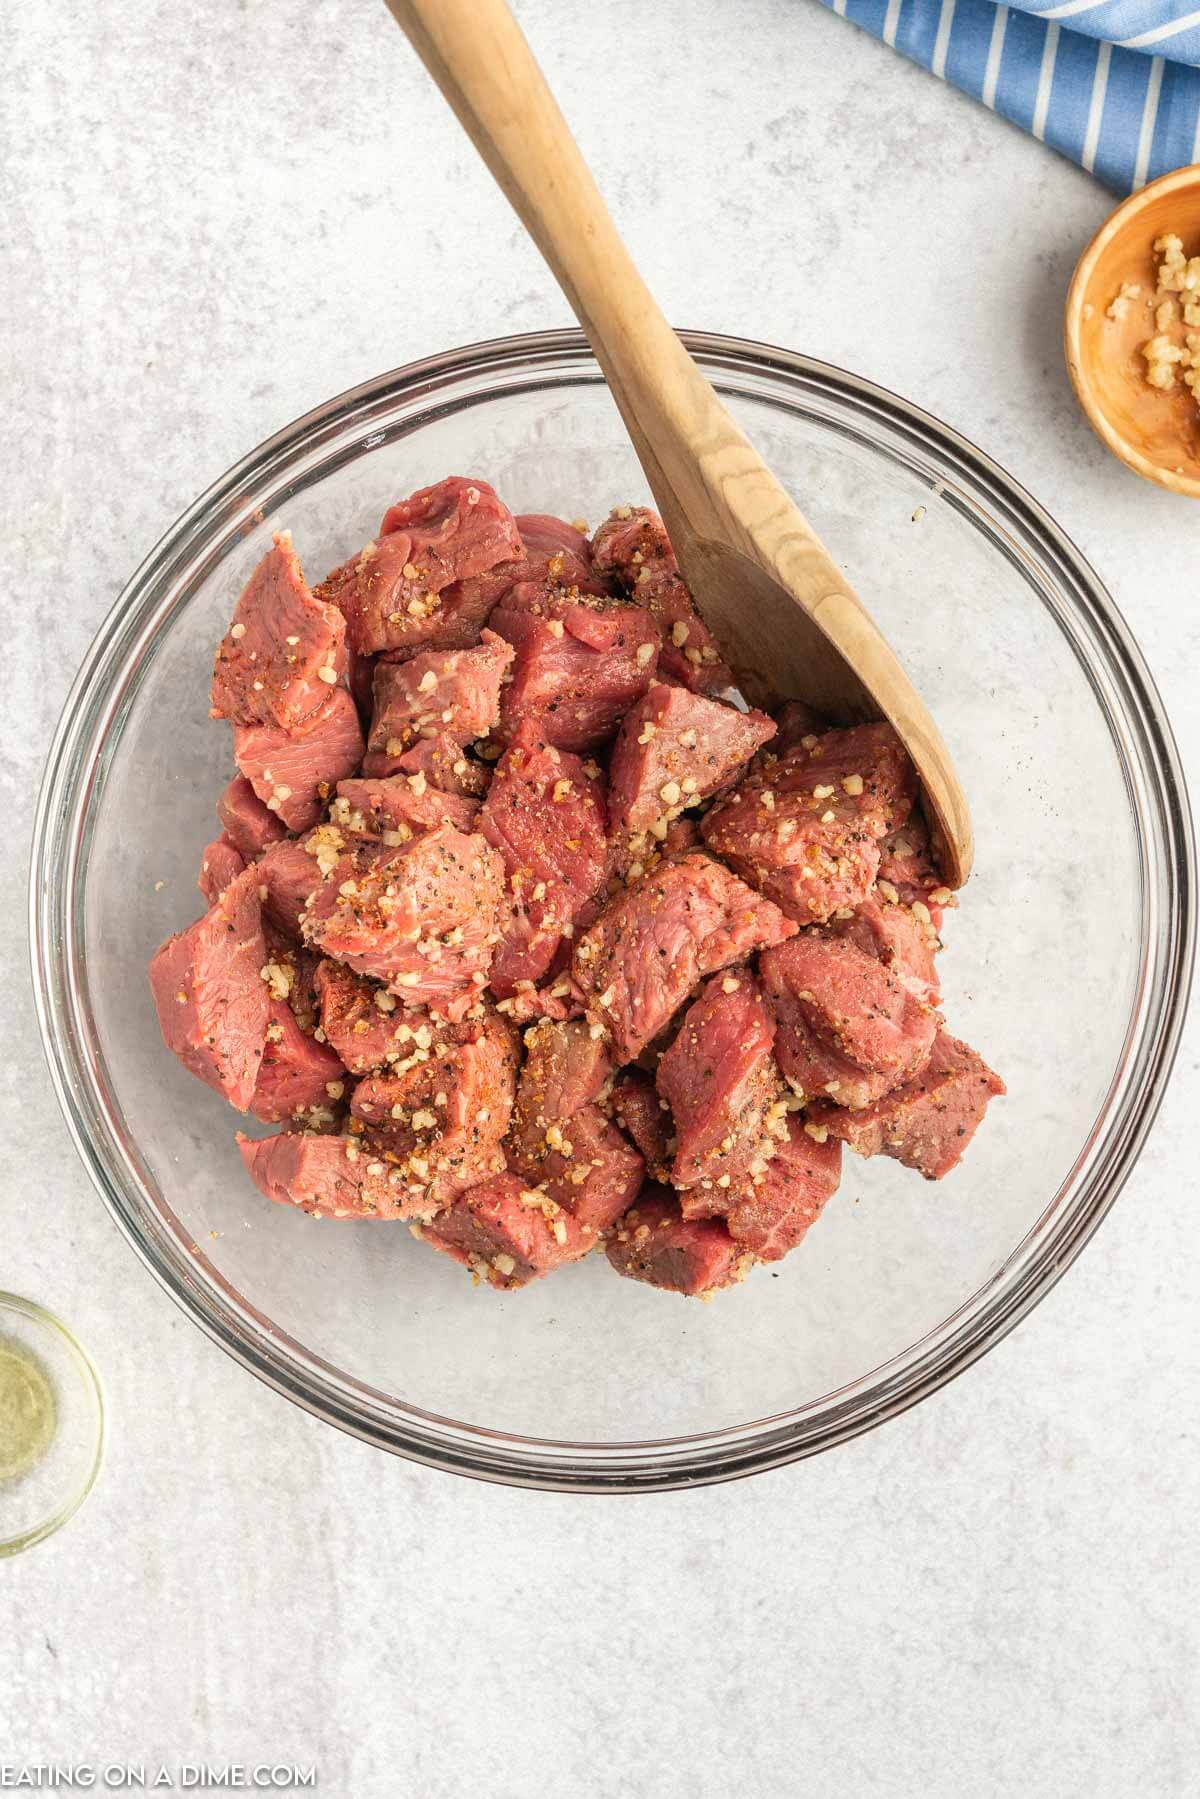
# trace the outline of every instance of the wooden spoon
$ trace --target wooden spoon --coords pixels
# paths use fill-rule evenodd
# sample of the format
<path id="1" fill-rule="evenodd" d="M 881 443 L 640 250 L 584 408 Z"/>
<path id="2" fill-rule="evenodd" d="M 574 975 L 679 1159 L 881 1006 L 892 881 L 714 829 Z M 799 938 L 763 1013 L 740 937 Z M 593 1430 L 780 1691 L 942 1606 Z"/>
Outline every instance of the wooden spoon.
<path id="1" fill-rule="evenodd" d="M 537 245 L 581 323 L 624 419 L 697 606 L 752 701 L 781 694 L 803 700 L 838 723 L 885 717 L 895 727 L 918 771 L 943 876 L 950 887 L 961 886 L 971 870 L 973 843 L 967 803 L 941 735 L 893 652 L 821 542 L 730 415 L 672 330 L 635 267 L 525 40 L 504 0 L 386 0 L 389 6 Z"/>

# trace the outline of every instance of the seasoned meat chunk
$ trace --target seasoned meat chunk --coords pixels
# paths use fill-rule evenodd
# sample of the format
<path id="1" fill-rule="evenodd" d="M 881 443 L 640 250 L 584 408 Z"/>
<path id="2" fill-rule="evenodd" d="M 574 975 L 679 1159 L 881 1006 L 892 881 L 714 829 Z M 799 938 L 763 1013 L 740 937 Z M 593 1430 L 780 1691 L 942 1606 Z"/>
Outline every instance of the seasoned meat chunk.
<path id="1" fill-rule="evenodd" d="M 445 823 L 466 834 L 475 829 L 480 802 L 432 787 L 423 773 L 374 778 L 355 778 L 340 782 L 330 810 L 331 823 L 348 835 L 372 838 L 394 847 Z"/>
<path id="2" fill-rule="evenodd" d="M 877 886 L 849 916 L 837 912 L 823 929 L 830 935 L 843 938 L 883 963 L 918 1000 L 936 1007 L 940 999 L 940 985 L 935 959 L 938 939 L 928 916 L 922 921 L 909 906 L 889 902 L 881 898 Z"/>
<path id="3" fill-rule="evenodd" d="M 519 981 L 539 981 L 550 969 L 563 938 L 601 886 L 606 872 L 604 784 L 598 768 L 544 743 L 528 726 L 522 728 L 499 762 L 479 819 L 479 830 L 502 856 L 507 878 L 507 907 L 490 976 L 491 989 L 503 998 L 513 994 Z"/>
<path id="4" fill-rule="evenodd" d="M 304 926 L 307 938 L 325 954 L 383 982 L 409 1007 L 427 1007 L 451 1017 L 461 1017 L 486 984 L 503 898 L 503 864 L 486 840 L 442 825 L 406 846 L 383 852 L 368 848 L 343 859 L 309 904 Z"/>
<path id="5" fill-rule="evenodd" d="M 291 1132 L 255 1141 L 239 1135 L 237 1142 L 249 1175 L 266 1198 L 326 1217 L 390 1220 L 425 1216 L 431 1210 L 425 1188 L 409 1189 L 400 1171 L 358 1137 Z"/>
<path id="6" fill-rule="evenodd" d="M 787 1135 L 781 1139 L 760 1180 L 747 1182 L 727 1196 L 723 1212 L 730 1234 L 740 1249 L 752 1252 L 759 1261 L 777 1261 L 798 1245 L 839 1184 L 841 1169 L 841 1144 L 834 1136 L 822 1134 L 820 1143 L 806 1130 L 800 1117 L 794 1114 L 786 1120 Z"/>
<path id="7" fill-rule="evenodd" d="M 955 896 L 945 885 L 932 857 L 928 830 L 920 813 L 914 810 L 900 828 L 891 832 L 881 844 L 877 886 L 881 897 L 911 908 L 919 922 L 931 922 L 935 931 L 940 930 L 944 911 L 958 905 Z M 924 918 L 924 910 L 930 914 L 929 921 Z"/>
<path id="8" fill-rule="evenodd" d="M 452 1027 L 433 1021 L 428 1048 L 414 1043 L 409 1066 L 367 1075 L 355 1089 L 351 1108 L 376 1144 L 385 1146 L 407 1179 L 433 1186 L 444 1204 L 481 1179 L 495 1159 L 495 1152 L 509 1126 L 516 1084 L 516 1053 L 511 1030 L 493 1013 L 480 1020 Z"/>
<path id="9" fill-rule="evenodd" d="M 746 778 L 712 807 L 701 828 L 707 846 L 800 923 L 823 922 L 840 908 L 857 906 L 866 898 L 878 871 L 881 840 L 909 814 L 915 793 L 915 772 L 895 733 L 889 725 L 866 725 L 805 739 L 776 759 L 769 750 L 761 755 Z"/>
<path id="10" fill-rule="evenodd" d="M 783 1084 L 773 1056 L 775 1020 L 753 975 L 742 966 L 709 980 L 687 1011 L 671 1046 L 660 1059 L 656 1077 L 657 1091 L 670 1105 L 677 1144 L 671 1171 L 673 1185 L 684 1189 L 699 1185 L 711 1209 L 720 1209 L 719 1194 L 763 1171 L 776 1143 L 768 1125 L 784 1116 Z"/>
<path id="11" fill-rule="evenodd" d="M 229 838 L 224 834 L 207 846 L 203 854 L 197 884 L 208 905 L 214 904 L 232 880 L 242 873 L 246 866 L 245 861 Z"/>
<path id="12" fill-rule="evenodd" d="M 267 725 L 237 726 L 234 732 L 235 761 L 258 798 L 291 831 L 305 831 L 318 821 L 337 782 L 355 772 L 363 759 L 364 744 L 357 711 L 347 690 L 333 689 L 323 706 L 300 726 L 290 731 Z"/>
<path id="13" fill-rule="evenodd" d="M 486 629 L 478 647 L 454 651 L 423 652 L 400 664 L 382 662 L 376 665 L 374 681 L 375 705 L 364 772 L 369 775 L 391 774 L 403 756 L 422 736 L 448 738 L 461 745 L 487 735 L 500 720 L 501 683 L 514 655 L 509 643 Z"/>
<path id="14" fill-rule="evenodd" d="M 646 508 L 618 507 L 597 531 L 592 544 L 594 567 L 615 577 L 626 590 L 650 611 L 663 628 L 664 644 L 660 666 L 664 674 L 695 691 L 713 691 L 734 685 L 734 676 L 722 659 L 715 641 L 698 614 L 691 595 L 681 575 L 664 526 L 658 515 Z"/>
<path id="15" fill-rule="evenodd" d="M 661 638 L 657 625 L 641 608 L 575 589 L 547 594 L 528 585 L 516 587 L 492 615 L 491 626 L 516 648 L 511 681 L 501 699 L 501 734 L 511 742 L 522 725 L 530 725 L 548 745 L 583 753 L 601 744 L 612 734 L 628 708 L 642 696 L 652 680 Z"/>
<path id="16" fill-rule="evenodd" d="M 585 1106 L 597 1100 L 613 1072 L 612 1056 L 604 1038 L 583 1020 L 557 1022 L 545 1019 L 524 1031 L 525 1060 L 521 1071 L 513 1136 L 532 1156 L 541 1153 L 547 1144 L 556 1148 L 569 1121 Z"/>
<path id="17" fill-rule="evenodd" d="M 599 1237 L 514 1173 L 499 1174 L 467 1191 L 418 1233 L 428 1244 L 469 1267 L 474 1276 L 501 1290 L 523 1286 L 563 1263 L 579 1259 L 599 1241 Z"/>
<path id="18" fill-rule="evenodd" d="M 762 712 L 746 712 L 663 683 L 655 683 L 625 716 L 612 751 L 609 770 L 611 827 L 614 832 L 639 833 L 712 795 L 775 734 L 775 723 Z"/>
<path id="19" fill-rule="evenodd" d="M 630 1067 L 623 1070 L 615 1082 L 611 1094 L 612 1108 L 618 1122 L 632 1139 L 644 1159 L 650 1180 L 668 1184 L 675 1147 L 670 1109 L 659 1097 L 654 1080 L 640 1069 Z"/>
<path id="20" fill-rule="evenodd" d="M 509 1146 L 509 1164 L 592 1233 L 605 1229 L 626 1211 L 642 1187 L 645 1170 L 641 1155 L 596 1104 L 585 1104 L 560 1126 L 550 1125 L 549 1134 L 536 1144 L 531 1133 L 524 1139 L 514 1139 Z"/>
<path id="21" fill-rule="evenodd" d="M 321 868 L 306 841 L 286 838 L 270 846 L 253 867 L 260 890 L 265 918 L 288 938 L 299 940 L 301 932 L 301 919 L 310 899 L 322 882 Z"/>
<path id="22" fill-rule="evenodd" d="M 942 1030 L 938 1033 L 932 1052 L 918 1075 L 867 1107 L 851 1112 L 836 1104 L 822 1102 L 809 1107 L 808 1122 L 812 1131 L 838 1137 L 860 1156 L 889 1155 L 931 1180 L 941 1179 L 957 1165 L 979 1125 L 992 1098 L 1006 1093 L 1005 1085 L 971 1048 Z"/>
<path id="23" fill-rule="evenodd" d="M 338 611 L 309 592 L 289 534 L 281 533 L 260 562 L 238 600 L 231 625 L 217 651 L 211 698 L 212 715 L 240 726 L 263 726 L 291 732 L 323 707 L 345 670 L 345 624 Z"/>
<path id="24" fill-rule="evenodd" d="M 470 583 L 500 565 L 522 558 L 522 547 L 515 520 L 486 481 L 452 476 L 390 507 L 384 517 L 379 538 L 329 575 L 319 592 L 345 614 L 350 642 L 361 655 L 420 647 L 455 649 L 472 644 L 505 583 L 498 588 L 471 589 Z"/>
<path id="25" fill-rule="evenodd" d="M 264 1122 L 279 1123 L 302 1118 L 315 1109 L 326 1113 L 343 1098 L 345 1069 L 332 1047 L 302 1030 L 288 998 L 271 998 L 263 1057 L 250 1110 Z"/>
<path id="26" fill-rule="evenodd" d="M 636 1205 L 627 1212 L 607 1241 L 607 1258 L 617 1273 L 665 1290 L 693 1296 L 713 1292 L 743 1277 L 750 1260 L 734 1242 L 723 1220 L 716 1218 L 684 1219 L 677 1198 L 665 1188 L 645 1188 Z"/>
<path id="27" fill-rule="evenodd" d="M 776 1053 L 781 1069 L 797 1092 L 807 1097 L 831 1096 L 840 1104 L 858 1109 L 913 1076 L 928 1058 L 939 1023 L 938 1015 L 914 997 L 893 972 L 849 941 L 804 932 L 786 944 L 765 953 L 760 961 L 761 979 L 779 1020 Z"/>
<path id="28" fill-rule="evenodd" d="M 468 798 L 481 799 L 486 793 L 492 773 L 487 765 L 473 758 L 451 737 L 440 734 L 433 737 L 420 739 L 395 760 L 391 772 L 397 775 L 413 776 L 419 773 L 424 775 L 428 784 L 439 791 Z"/>
<path id="29" fill-rule="evenodd" d="M 243 1112 L 252 1100 L 265 1045 L 270 1000 L 261 973 L 267 958 L 255 868 L 249 868 L 234 879 L 204 916 L 163 944 L 152 959 L 149 973 L 159 1021 L 166 1045 L 188 1069 Z"/>
<path id="30" fill-rule="evenodd" d="M 286 827 L 274 812 L 268 810 L 244 776 L 238 775 L 228 785 L 218 800 L 217 813 L 225 836 L 235 847 L 245 862 L 256 860 L 270 845 L 286 835 Z"/>
<path id="31" fill-rule="evenodd" d="M 698 853 L 664 862 L 612 901 L 577 944 L 571 973 L 589 1014 L 611 1034 L 618 1063 L 630 1061 L 660 1032 L 704 976 L 793 935 L 796 927 L 770 902 L 763 899 L 721 865 Z"/>
<path id="32" fill-rule="evenodd" d="M 417 1048 L 429 1050 L 438 1022 L 400 1007 L 394 995 L 334 961 L 322 959 L 316 970 L 316 991 L 320 1008 L 320 1024 L 327 1040 L 352 1074 L 360 1075 L 410 1060 Z"/>

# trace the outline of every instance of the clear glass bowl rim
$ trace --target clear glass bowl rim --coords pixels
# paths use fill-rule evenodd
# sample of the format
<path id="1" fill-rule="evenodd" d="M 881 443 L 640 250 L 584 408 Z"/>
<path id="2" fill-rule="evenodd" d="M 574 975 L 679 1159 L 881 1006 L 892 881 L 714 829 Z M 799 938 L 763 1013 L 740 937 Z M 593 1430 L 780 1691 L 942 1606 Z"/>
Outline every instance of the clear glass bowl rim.
<path id="1" fill-rule="evenodd" d="M 95 1432 L 89 1455 L 72 1487 L 48 1515 L 10 1537 L 0 1539 L 0 1560 L 11 1557 L 36 1545 L 55 1533 L 75 1515 L 93 1490 L 103 1464 L 107 1430 L 107 1415 L 103 1388 L 98 1371 L 89 1354 L 69 1326 L 53 1312 L 36 1302 L 12 1293 L 0 1291 L 0 1332 L 6 1313 L 19 1315 L 62 1342 L 76 1371 L 81 1387 L 86 1389 L 94 1404 Z"/>
<path id="2" fill-rule="evenodd" d="M 393 1454 L 476 1478 L 551 1490 L 624 1493 L 671 1489 L 735 1478 L 815 1454 L 882 1422 L 931 1393 L 1000 1341 L 1061 1277 L 1110 1209 L 1136 1160 L 1165 1092 L 1186 1012 L 1195 941 L 1195 850 L 1182 766 L 1165 711 L 1139 649 L 1096 573 L 1045 511 L 998 464 L 933 416 L 871 382 L 805 355 L 731 336 L 687 330 L 680 335 L 718 386 L 789 394 L 796 405 L 824 396 L 850 408 L 863 429 L 874 420 L 914 471 L 977 518 L 983 506 L 992 535 L 1011 557 L 1035 569 L 1044 596 L 1075 649 L 1120 748 L 1140 852 L 1143 941 L 1137 1007 L 1105 1107 L 1071 1174 L 1002 1269 L 921 1342 L 815 1404 L 716 1431 L 648 1442 L 575 1442 L 510 1435 L 425 1412 L 349 1377 L 270 1326 L 158 1215 L 122 1151 L 101 1060 L 89 1051 L 88 1008 L 81 953 L 91 805 L 136 686 L 136 670 L 171 615 L 171 588 L 210 550 L 248 494 L 272 488 L 323 446 L 354 429 L 357 448 L 369 447 L 370 424 L 403 402 L 437 405 L 437 395 L 508 377 L 559 386 L 603 379 L 580 330 L 556 330 L 483 341 L 413 362 L 337 395 L 277 432 L 228 471 L 182 515 L 137 570 L 102 625 L 70 691 L 51 748 L 37 808 L 30 881 L 30 936 L 37 1015 L 47 1062 L 65 1120 L 92 1181 L 136 1253 L 185 1312 L 244 1367 L 312 1414 Z"/>

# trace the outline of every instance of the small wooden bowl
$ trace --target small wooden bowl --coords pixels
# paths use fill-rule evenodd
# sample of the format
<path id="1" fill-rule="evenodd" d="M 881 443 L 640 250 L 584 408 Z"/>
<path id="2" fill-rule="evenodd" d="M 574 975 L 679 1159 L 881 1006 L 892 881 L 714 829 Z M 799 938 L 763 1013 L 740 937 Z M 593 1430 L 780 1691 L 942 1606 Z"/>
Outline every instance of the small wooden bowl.
<path id="1" fill-rule="evenodd" d="M 1200 499 L 1200 401 L 1177 377 L 1175 387 L 1164 392 L 1148 385 L 1141 345 L 1157 334 L 1154 303 L 1157 261 L 1152 244 L 1166 232 L 1182 238 L 1185 256 L 1200 254 L 1200 164 L 1171 172 L 1130 197 L 1115 211 L 1090 242 L 1076 267 L 1067 296 L 1064 333 L 1067 364 L 1081 405 L 1094 430 L 1113 453 L 1136 473 L 1175 493 Z M 1108 317 L 1108 309 L 1125 283 L 1139 284 L 1142 291 L 1119 320 Z"/>

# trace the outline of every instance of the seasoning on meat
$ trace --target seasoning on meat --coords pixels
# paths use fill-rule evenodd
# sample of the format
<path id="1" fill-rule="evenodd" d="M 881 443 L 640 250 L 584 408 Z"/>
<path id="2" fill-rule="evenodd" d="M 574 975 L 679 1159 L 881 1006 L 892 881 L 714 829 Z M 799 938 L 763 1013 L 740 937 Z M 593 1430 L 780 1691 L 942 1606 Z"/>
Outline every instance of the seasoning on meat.
<path id="1" fill-rule="evenodd" d="M 491 616 L 491 627 L 515 647 L 512 678 L 501 699 L 501 735 L 511 742 L 522 724 L 531 724 L 547 744 L 582 754 L 599 746 L 611 735 L 628 709 L 644 694 L 653 679 L 661 641 L 660 628 L 642 608 L 575 589 L 547 592 L 533 584 L 518 585 Z"/>
<path id="2" fill-rule="evenodd" d="M 245 860 L 227 836 L 223 834 L 207 846 L 202 856 L 197 884 L 208 906 L 214 904 L 232 880 L 242 873 L 246 866 Z"/>
<path id="3" fill-rule="evenodd" d="M 364 743 L 357 712 L 349 693 L 340 687 L 331 692 L 322 707 L 293 731 L 270 725 L 236 725 L 234 732 L 234 753 L 238 768 L 269 812 L 273 812 L 290 831 L 304 831 L 318 822 L 338 781 L 355 772 L 362 762 Z"/>
<path id="4" fill-rule="evenodd" d="M 671 1045 L 660 1059 L 656 1077 L 657 1090 L 670 1106 L 676 1142 L 670 1177 L 678 1189 L 700 1188 L 705 1209 L 720 1210 L 719 1195 L 735 1185 L 762 1179 L 777 1142 L 770 1127 L 782 1124 L 786 1111 L 783 1083 L 774 1059 L 775 1020 L 752 973 L 742 965 L 711 978 L 687 1010 Z"/>
<path id="5" fill-rule="evenodd" d="M 639 604 L 646 606 L 663 630 L 662 672 L 691 690 L 710 692 L 733 686 L 736 678 L 723 661 L 714 639 L 697 612 L 670 545 L 664 525 L 658 515 L 645 508 L 618 508 L 596 532 L 592 546 L 594 566 L 613 575 Z"/>
<path id="6" fill-rule="evenodd" d="M 248 780 L 239 774 L 226 786 L 217 803 L 217 814 L 225 835 L 237 849 L 246 862 L 255 860 L 272 844 L 287 834 L 287 828 L 275 812 L 270 811 L 259 798 Z"/>
<path id="7" fill-rule="evenodd" d="M 289 533 L 280 533 L 255 570 L 237 602 L 231 624 L 217 651 L 211 698 L 212 716 L 243 726 L 263 726 L 293 731 L 322 707 L 345 672 L 345 624 L 337 609 L 322 602 L 308 590 Z"/>
<path id="8" fill-rule="evenodd" d="M 422 737 L 445 737 L 463 745 L 487 736 L 500 720 L 501 684 L 514 655 L 510 644 L 487 629 L 475 648 L 452 651 L 423 652 L 400 664 L 378 662 L 374 679 L 374 711 L 364 771 L 369 775 L 391 775 L 405 752 Z"/>
<path id="9" fill-rule="evenodd" d="M 507 1171 L 469 1189 L 420 1233 L 424 1241 L 468 1267 L 475 1279 L 501 1289 L 521 1287 L 564 1263 L 580 1259 L 601 1240 L 596 1230 L 563 1210 L 518 1175 Z"/>
<path id="10" fill-rule="evenodd" d="M 751 1260 L 733 1240 L 723 1220 L 715 1218 L 684 1219 L 676 1196 L 666 1188 L 647 1188 L 608 1237 L 605 1252 L 616 1273 L 664 1290 L 691 1296 L 710 1294 L 743 1278 Z"/>
<path id="11" fill-rule="evenodd" d="M 775 734 L 775 723 L 762 712 L 746 712 L 663 683 L 655 683 L 625 716 L 612 749 L 609 769 L 611 826 L 614 832 L 644 833 L 660 821 L 668 821 L 713 795 Z"/>

